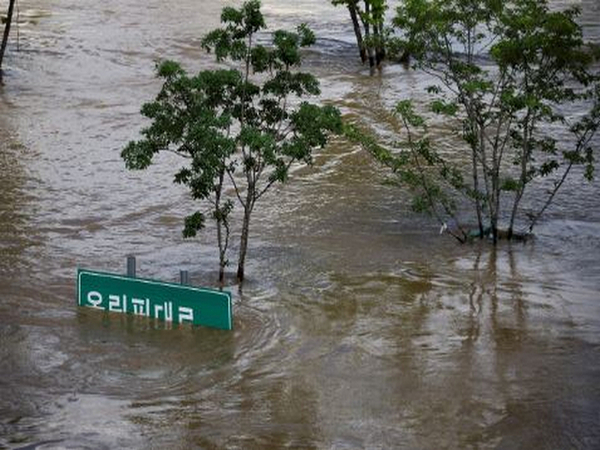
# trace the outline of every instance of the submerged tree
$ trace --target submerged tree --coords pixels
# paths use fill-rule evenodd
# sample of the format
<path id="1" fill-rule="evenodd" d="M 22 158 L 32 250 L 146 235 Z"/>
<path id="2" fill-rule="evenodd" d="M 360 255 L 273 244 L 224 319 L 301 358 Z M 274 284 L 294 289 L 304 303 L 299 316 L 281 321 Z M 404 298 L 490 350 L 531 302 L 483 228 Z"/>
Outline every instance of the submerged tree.
<path id="1" fill-rule="evenodd" d="M 405 132 L 400 151 L 394 151 L 362 138 L 375 156 L 399 174 L 401 182 L 412 187 L 417 194 L 415 204 L 418 209 L 431 212 L 443 222 L 455 215 L 458 196 L 468 199 L 473 206 L 479 236 L 489 235 L 496 243 L 501 225 L 506 225 L 506 238 L 513 238 L 518 217 L 527 222 L 525 229 L 529 234 L 576 166 L 582 166 L 585 179 L 592 180 L 595 160 L 592 140 L 600 125 L 600 84 L 598 74 L 591 70 L 592 57 L 583 45 L 581 29 L 576 20 L 579 10 L 550 11 L 546 0 L 450 0 L 407 0 L 398 9 L 395 25 L 404 33 L 406 45 L 415 61 L 415 66 L 433 77 L 438 83 L 428 88 L 430 111 L 445 116 L 462 142 L 453 151 L 444 152 L 433 141 L 425 120 L 410 100 L 401 100 L 395 111 Z M 544 177 L 553 177 L 553 183 L 545 198 L 539 199 L 537 209 L 522 211 L 522 199 L 531 182 Z M 454 220 L 453 233 L 460 240 L 466 240 L 466 233 Z M 456 160 L 471 161 L 469 170 L 459 166 Z"/>
<path id="2" fill-rule="evenodd" d="M 313 150 L 326 145 L 330 133 L 341 131 L 340 112 L 335 108 L 301 101 L 302 97 L 320 94 L 319 83 L 313 75 L 294 70 L 301 64 L 301 48 L 313 45 L 316 36 L 303 24 L 295 32 L 278 30 L 273 33 L 271 46 L 257 44 L 257 33 L 266 26 L 258 1 L 248 1 L 239 9 L 228 7 L 223 9 L 221 20 L 225 27 L 210 32 L 201 42 L 204 48 L 215 53 L 217 60 L 241 65 L 239 69 L 205 70 L 190 78 L 178 63 L 167 61 L 158 65 L 158 76 L 164 79 L 163 87 L 154 101 L 144 105 L 141 113 L 153 122 L 142 131 L 143 139 L 129 143 L 122 153 L 129 169 L 143 169 L 149 166 L 156 154 L 163 151 L 174 152 L 189 162 L 175 176 L 175 181 L 188 186 L 194 199 L 210 205 L 212 218 L 216 221 L 220 261 L 220 280 L 223 281 L 234 202 L 242 207 L 241 229 L 237 273 L 239 281 L 244 280 L 251 218 L 256 204 L 274 184 L 286 182 L 293 163 L 311 164 Z M 198 211 L 185 219 L 184 236 L 194 236 L 205 224 L 205 214 Z"/>
<path id="3" fill-rule="evenodd" d="M 379 68 L 386 56 L 386 30 L 384 29 L 385 15 L 387 8 L 387 4 L 386 0 L 331 0 L 333 5 L 346 6 L 349 12 L 357 42 L 358 47 L 361 60 L 363 64 L 369 63 L 371 69 Z"/>
<path id="4" fill-rule="evenodd" d="M 9 0 L 6 18 L 3 35 L 2 41 L 0 47 L 0 82 L 2 79 L 2 65 L 3 59 L 7 45 L 11 27 L 14 10 L 14 5 L 15 7 L 16 0 Z"/>

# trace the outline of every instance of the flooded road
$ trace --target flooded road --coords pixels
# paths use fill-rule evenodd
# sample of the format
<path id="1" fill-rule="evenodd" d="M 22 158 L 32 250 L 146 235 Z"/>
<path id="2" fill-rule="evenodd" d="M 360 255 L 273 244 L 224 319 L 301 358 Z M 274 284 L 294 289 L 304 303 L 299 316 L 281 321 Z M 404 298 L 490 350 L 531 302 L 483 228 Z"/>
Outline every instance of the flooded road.
<path id="1" fill-rule="evenodd" d="M 138 108 L 160 88 L 153 76 L 154 61 L 165 57 L 180 60 L 191 71 L 215 66 L 212 58 L 198 49 L 201 35 L 216 26 L 224 1 L 133 1 L 21 0 L 20 5 L 20 52 L 7 54 L 5 86 L 0 87 L 0 448 L 79 449 L 145 448 L 486 449 L 600 449 L 600 183 L 568 185 L 540 225 L 533 243 L 491 246 L 484 244 L 461 246 L 438 234 L 438 226 L 428 218 L 411 214 L 405 193 L 382 183 L 386 173 L 364 152 L 338 140 L 317 155 L 313 168 L 295 171 L 290 183 L 272 192 L 255 213 L 243 294 L 234 285 L 234 331 L 175 328 L 129 316 L 108 315 L 75 306 L 76 267 L 124 273 L 126 254 L 138 256 L 140 276 L 175 282 L 181 268 L 189 270 L 193 284 L 214 284 L 218 262 L 210 229 L 194 241 L 181 238 L 182 218 L 194 209 L 184 189 L 172 184 L 171 159 L 166 156 L 145 173 L 126 172 L 119 153 L 143 126 Z M 345 12 L 315 0 L 264 0 L 264 9 L 270 27 L 290 27 L 303 20 L 314 28 L 320 41 L 306 63 L 320 78 L 325 100 L 381 129 L 389 107 L 401 96 L 416 95 L 428 84 L 419 74 L 393 65 L 374 78 L 358 64 Z M 581 1 L 586 37 L 600 42 L 600 8 L 595 0 Z"/>

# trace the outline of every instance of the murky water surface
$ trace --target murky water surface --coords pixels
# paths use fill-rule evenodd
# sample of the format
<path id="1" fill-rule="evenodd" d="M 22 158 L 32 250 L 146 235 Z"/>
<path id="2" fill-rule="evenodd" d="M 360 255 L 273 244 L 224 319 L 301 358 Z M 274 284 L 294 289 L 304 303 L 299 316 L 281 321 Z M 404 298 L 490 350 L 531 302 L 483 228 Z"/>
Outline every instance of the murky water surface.
<path id="1" fill-rule="evenodd" d="M 194 283 L 213 284 L 217 259 L 209 231 L 193 242 L 181 239 L 181 219 L 193 209 L 184 190 L 172 184 L 168 157 L 144 173 L 128 173 L 118 155 L 125 142 L 136 137 L 142 121 L 137 110 L 159 87 L 152 74 L 155 59 L 177 58 L 191 70 L 215 66 L 211 58 L 199 51 L 199 36 L 216 25 L 224 1 L 133 1 L 20 0 L 19 51 L 7 54 L 6 85 L 0 88 L 0 448 L 214 448 L 591 449 L 600 448 L 600 184 L 567 187 L 528 245 L 459 245 L 437 234 L 436 224 L 409 211 L 405 194 L 381 183 L 385 173 L 365 153 L 338 141 L 317 155 L 315 168 L 296 171 L 290 184 L 272 193 L 256 213 L 249 257 L 249 279 L 241 294 L 234 286 L 234 332 L 188 328 L 170 329 L 138 319 L 76 308 L 74 287 L 76 266 L 122 273 L 127 253 L 138 255 L 142 276 L 174 281 L 180 269 L 189 269 Z M 321 41 L 306 63 L 321 78 L 325 99 L 385 131 L 386 110 L 400 97 L 418 94 L 427 83 L 420 74 L 393 66 L 373 79 L 357 62 L 345 13 L 317 0 L 263 1 L 270 25 L 287 27 L 304 20 L 314 27 Z M 600 41 L 600 8 L 595 0 L 581 0 L 586 37 Z"/>

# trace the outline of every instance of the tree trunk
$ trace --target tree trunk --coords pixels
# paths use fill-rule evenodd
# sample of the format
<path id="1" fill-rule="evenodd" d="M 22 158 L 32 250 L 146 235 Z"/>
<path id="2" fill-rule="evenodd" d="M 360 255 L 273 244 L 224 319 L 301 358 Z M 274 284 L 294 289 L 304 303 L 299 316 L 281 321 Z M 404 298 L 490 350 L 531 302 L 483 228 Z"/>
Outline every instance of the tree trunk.
<path id="1" fill-rule="evenodd" d="M 481 167 L 485 189 L 485 199 L 489 213 L 490 225 L 490 231 L 492 234 L 494 245 L 497 243 L 497 230 L 499 214 L 498 201 L 498 175 L 495 164 L 490 170 L 487 165 L 488 161 L 485 142 L 485 132 L 481 122 L 476 119 L 474 120 L 478 136 L 477 149 L 476 157 L 480 160 Z M 479 116 L 471 112 L 473 118 Z"/>
<path id="2" fill-rule="evenodd" d="M 500 215 L 500 194 L 501 196 L 499 173 L 498 161 L 494 157 L 491 185 L 492 183 L 492 200 L 491 204 L 490 213 L 491 231 L 493 240 L 493 244 L 496 245 L 498 241 L 498 223 Z"/>
<path id="3" fill-rule="evenodd" d="M 556 194 L 561 187 L 565 181 L 575 162 L 571 161 L 562 176 L 560 180 L 554 185 L 554 189 L 551 191 L 550 195 L 542 207 L 531 219 L 528 231 L 530 233 L 532 233 L 534 227 L 539 219 L 549 206 L 552 202 Z"/>
<path id="4" fill-rule="evenodd" d="M 222 219 L 221 225 L 225 232 L 224 242 L 222 247 L 220 250 L 220 264 L 219 281 L 221 285 L 223 285 L 225 273 L 225 268 L 228 263 L 227 256 L 227 252 L 230 236 L 230 231 L 228 219 L 227 217 Z"/>
<path id="5" fill-rule="evenodd" d="M 523 193 L 523 189 L 518 189 L 520 190 L 516 192 L 512 210 L 511 213 L 508 230 L 507 231 L 507 239 L 510 240 L 512 239 L 514 231 L 514 225 L 519 204 Z"/>
<path id="6" fill-rule="evenodd" d="M 508 232 L 508 239 L 511 239 L 513 234 L 513 229 L 516 216 L 520 202 L 524 194 L 527 182 L 529 163 L 531 156 L 531 151 L 529 142 L 532 137 L 531 131 L 534 127 L 534 122 L 535 118 L 530 119 L 532 112 L 528 111 L 525 119 L 524 130 L 524 135 L 525 139 L 522 152 L 520 164 L 521 168 L 520 181 L 519 187 L 516 193 L 511 214 Z"/>
<path id="7" fill-rule="evenodd" d="M 494 246 L 497 245 L 498 239 L 498 220 L 495 212 L 494 214 L 490 220 L 490 230 L 492 237 L 492 239 Z"/>
<path id="8" fill-rule="evenodd" d="M 17 0 L 10 0 L 8 6 L 7 17 L 5 26 L 4 31 L 2 43 L 0 49 L 0 80 L 2 77 L 2 63 L 7 44 L 11 26 L 13 13 L 14 11 L 14 6 Z"/>
<path id="9" fill-rule="evenodd" d="M 497 206 L 498 204 L 498 195 L 499 193 L 497 188 L 498 184 L 497 185 L 498 180 L 496 179 L 495 170 L 493 170 L 491 176 L 491 192 L 487 195 L 489 195 L 488 208 L 489 206 L 490 227 L 490 231 L 494 245 L 498 244 L 497 243 L 498 237 L 498 228 L 499 210 Z"/>
<path id="10" fill-rule="evenodd" d="M 376 40 L 376 44 L 375 53 L 377 67 L 380 68 L 386 56 L 385 46 L 383 40 L 383 22 L 378 24 L 374 25 L 374 35 Z"/>
<path id="11" fill-rule="evenodd" d="M 223 242 L 223 226 L 224 226 L 222 218 L 217 218 L 217 234 L 219 249 L 219 282 L 223 285 L 225 271 L 226 261 L 226 243 Z"/>
<path id="12" fill-rule="evenodd" d="M 348 9 L 350 14 L 353 25 L 354 31 L 356 38 L 360 56 L 362 63 L 365 64 L 367 60 L 367 55 L 365 46 L 360 25 L 357 14 L 356 7 L 352 5 L 348 5 Z"/>
<path id="13" fill-rule="evenodd" d="M 368 56 L 369 66 L 371 70 L 371 74 L 373 75 L 376 64 L 375 57 L 371 40 L 371 32 L 370 25 L 368 19 L 370 16 L 370 4 L 368 0 L 365 0 L 365 17 L 367 18 L 362 20 L 362 21 L 365 32 L 365 38 L 367 42 L 366 45 Z"/>
<path id="14" fill-rule="evenodd" d="M 472 137 L 469 143 L 471 147 L 473 188 L 477 220 L 480 238 L 483 239 L 484 237 L 483 210 L 480 195 L 480 185 L 478 167 L 478 148 L 474 141 L 475 131 L 471 119 L 470 123 L 466 126 L 470 127 L 465 132 L 471 133 Z M 464 106 L 468 111 L 468 104 Z M 471 117 L 469 113 L 469 119 Z M 483 170 L 485 170 L 484 166 Z"/>
<path id="15" fill-rule="evenodd" d="M 222 286 L 224 282 L 224 278 L 225 272 L 224 265 L 221 264 L 219 270 L 219 284 Z"/>
<path id="16" fill-rule="evenodd" d="M 226 260 L 226 255 L 229 237 L 229 228 L 227 222 L 227 218 L 224 214 L 221 204 L 221 200 L 225 175 L 225 170 L 221 169 L 218 183 L 215 189 L 215 199 L 214 203 L 215 211 L 215 217 L 217 224 L 217 237 L 219 253 L 219 281 L 221 285 L 223 285 L 225 272 Z"/>
<path id="17" fill-rule="evenodd" d="M 244 210 L 244 215 L 241 233 L 239 257 L 238 261 L 237 278 L 240 283 L 244 281 L 245 273 L 245 259 L 247 254 L 247 250 L 249 237 L 249 228 L 251 212 L 251 206 L 247 205 Z"/>
<path id="18" fill-rule="evenodd" d="M 479 189 L 479 178 L 478 171 L 476 150 L 474 149 L 472 152 L 472 158 L 473 180 L 473 184 L 475 196 L 475 200 L 476 214 L 478 223 L 479 233 L 480 238 L 483 238 L 484 232 L 482 213 L 481 199 L 479 197 L 480 194 Z"/>

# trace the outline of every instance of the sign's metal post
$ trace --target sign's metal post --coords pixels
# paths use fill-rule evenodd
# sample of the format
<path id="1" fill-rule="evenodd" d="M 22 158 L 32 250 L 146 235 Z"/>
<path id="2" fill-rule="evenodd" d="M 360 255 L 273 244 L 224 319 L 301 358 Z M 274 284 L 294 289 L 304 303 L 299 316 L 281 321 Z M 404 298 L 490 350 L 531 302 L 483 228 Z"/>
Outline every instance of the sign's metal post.
<path id="1" fill-rule="evenodd" d="M 180 270 L 180 284 L 185 285 L 189 285 L 189 274 L 187 270 Z"/>
<path id="2" fill-rule="evenodd" d="M 127 276 L 133 278 L 137 277 L 136 276 L 136 260 L 135 256 L 129 255 L 127 257 Z"/>

